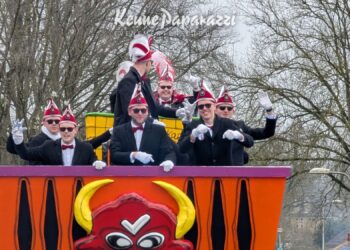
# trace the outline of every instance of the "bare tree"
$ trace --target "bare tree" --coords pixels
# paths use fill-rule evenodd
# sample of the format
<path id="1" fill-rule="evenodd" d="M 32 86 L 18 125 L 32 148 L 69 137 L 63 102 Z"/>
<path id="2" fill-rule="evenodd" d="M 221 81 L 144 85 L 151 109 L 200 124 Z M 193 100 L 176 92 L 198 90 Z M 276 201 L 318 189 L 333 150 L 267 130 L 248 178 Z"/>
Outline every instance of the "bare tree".
<path id="1" fill-rule="evenodd" d="M 142 33 L 154 36 L 154 47 L 163 51 L 172 59 L 179 77 L 184 74 L 204 60 L 210 60 L 217 50 L 226 44 L 226 34 L 222 33 L 223 27 L 213 25 L 183 26 L 170 23 L 162 27 L 160 23 L 156 25 L 121 25 L 115 22 L 117 10 L 125 10 L 124 20 L 130 16 L 137 18 L 157 16 L 162 17 L 165 8 L 172 16 L 180 16 L 191 15 L 194 9 L 201 9 L 205 2 L 179 0 L 175 1 L 160 1 L 152 0 L 142 1 L 126 0 L 122 1 L 108 0 L 99 1 L 43 0 L 34 1 L 8 0 L 1 0 L 0 5 L 0 118 L 2 122 L 0 129 L 0 160 L 2 164 L 12 162 L 4 151 L 6 139 L 10 121 L 10 115 L 25 119 L 25 123 L 28 128 L 27 136 L 34 135 L 40 125 L 42 112 L 48 97 L 52 96 L 61 108 L 69 102 L 82 125 L 84 113 L 94 111 L 109 111 L 109 94 L 115 86 L 113 74 L 119 63 L 127 59 L 128 44 L 135 34 Z M 214 11 L 206 11 L 203 16 L 218 13 Z"/>
<path id="2" fill-rule="evenodd" d="M 253 39 L 253 53 L 242 68 L 229 65 L 222 68 L 235 81 L 232 86 L 241 96 L 250 100 L 258 90 L 264 90 L 273 94 L 273 99 L 278 104 L 277 109 L 280 113 L 279 136 L 275 137 L 272 143 L 279 146 L 273 154 L 266 154 L 264 159 L 282 162 L 294 163 L 295 172 L 301 171 L 312 164 L 319 166 L 327 166 L 340 171 L 348 171 L 350 160 L 350 139 L 349 135 L 350 129 L 349 117 L 350 113 L 350 82 L 349 65 L 350 41 L 349 37 L 350 9 L 348 1 L 299 0 L 295 1 L 282 1 L 258 0 L 241 9 L 249 20 L 251 25 L 257 27 L 258 33 Z"/>

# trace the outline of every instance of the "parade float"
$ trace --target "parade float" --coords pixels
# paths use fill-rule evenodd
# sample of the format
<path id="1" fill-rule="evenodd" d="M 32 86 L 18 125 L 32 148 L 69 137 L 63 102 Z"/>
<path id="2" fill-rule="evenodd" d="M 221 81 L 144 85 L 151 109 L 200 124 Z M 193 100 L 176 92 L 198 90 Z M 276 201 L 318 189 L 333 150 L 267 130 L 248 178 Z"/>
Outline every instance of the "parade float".
<path id="1" fill-rule="evenodd" d="M 277 236 L 277 230 L 282 207 L 286 178 L 291 174 L 291 168 L 287 166 L 246 166 L 242 167 L 226 166 L 219 167 L 199 166 L 176 166 L 171 172 L 165 173 L 157 166 L 140 167 L 130 166 L 109 166 L 101 172 L 89 166 L 66 167 L 56 166 L 2 166 L 0 170 L 2 186 L 0 190 L 0 212 L 1 229 L 0 236 L 2 249 L 167 249 L 227 250 L 242 249 L 274 249 Z M 90 139 L 102 133 L 112 126 L 114 117 L 110 114 L 98 113 L 86 114 L 86 137 Z M 161 119 L 166 125 L 167 132 L 174 141 L 178 140 L 182 127 L 182 122 L 172 119 Z M 102 157 L 102 149 L 97 149 L 98 158 Z"/>

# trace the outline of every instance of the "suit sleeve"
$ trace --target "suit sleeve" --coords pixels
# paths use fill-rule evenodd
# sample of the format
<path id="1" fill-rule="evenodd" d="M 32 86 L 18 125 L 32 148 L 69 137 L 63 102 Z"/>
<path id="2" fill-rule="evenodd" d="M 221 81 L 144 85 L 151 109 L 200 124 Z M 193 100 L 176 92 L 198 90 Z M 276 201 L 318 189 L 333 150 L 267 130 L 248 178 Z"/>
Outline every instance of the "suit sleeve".
<path id="1" fill-rule="evenodd" d="M 178 141 L 179 149 L 181 153 L 186 153 L 190 151 L 193 147 L 193 143 L 190 142 L 190 137 L 192 130 L 192 126 L 189 124 L 187 124 L 184 128 L 182 132 Z"/>
<path id="2" fill-rule="evenodd" d="M 111 162 L 114 164 L 119 165 L 117 164 L 125 165 L 129 165 L 133 164 L 130 161 L 130 156 L 131 152 L 122 152 L 122 134 L 120 129 L 114 129 L 113 132 L 112 140 L 110 148 L 111 152 Z"/>
<path id="3" fill-rule="evenodd" d="M 164 117 L 171 118 L 177 118 L 176 115 L 176 110 L 178 109 L 162 106 L 164 105 L 158 105 L 160 104 L 156 103 L 159 115 Z"/>
<path id="4" fill-rule="evenodd" d="M 160 152 L 164 157 L 160 160 L 166 161 L 164 160 L 169 160 L 176 164 L 176 154 L 173 147 L 172 143 L 173 143 L 167 134 L 164 128 L 162 128 L 162 135 Z"/>
<path id="5" fill-rule="evenodd" d="M 12 138 L 12 134 L 11 133 L 7 139 L 6 148 L 9 153 L 13 154 L 17 154 L 15 147 L 15 146 L 14 142 Z"/>
<path id="6" fill-rule="evenodd" d="M 107 141 L 111 138 L 111 135 L 108 129 L 107 131 L 100 135 L 90 140 L 86 141 L 87 142 L 91 144 L 93 148 L 94 149 L 95 149 L 101 145 L 103 143 Z"/>
<path id="7" fill-rule="evenodd" d="M 248 134 L 252 136 L 254 140 L 261 140 L 266 139 L 272 137 L 275 133 L 276 127 L 276 123 L 277 119 L 266 119 L 265 127 L 261 128 L 251 128 L 247 126 L 243 123 L 243 131 Z"/>
<path id="8" fill-rule="evenodd" d="M 115 107 L 117 95 L 117 88 L 113 89 L 113 90 L 110 96 L 109 97 L 110 101 L 110 105 L 111 113 L 114 113 L 115 111 Z"/>
<path id="9" fill-rule="evenodd" d="M 92 165 L 97 159 L 96 155 L 91 145 L 89 144 L 88 143 L 89 149 L 89 163 L 88 161 L 87 165 Z"/>
<path id="10" fill-rule="evenodd" d="M 17 153 L 22 159 L 32 161 L 43 161 L 45 160 L 45 156 L 44 155 L 46 143 L 45 143 L 40 146 L 34 147 L 30 147 L 26 146 L 23 142 L 21 144 L 17 145 L 15 145 L 15 149 Z"/>
<path id="11" fill-rule="evenodd" d="M 234 121 L 231 121 L 228 129 L 235 130 L 237 130 L 241 132 L 244 137 L 244 141 L 243 142 L 239 141 L 236 141 L 242 144 L 244 146 L 248 148 L 252 147 L 254 145 L 254 141 L 253 137 L 245 132 L 243 126 L 242 128 L 242 124 L 237 122 L 236 124 Z"/>
<path id="12" fill-rule="evenodd" d="M 266 139 L 271 137 L 275 134 L 276 124 L 277 119 L 266 119 L 266 123 L 264 128 L 251 128 L 243 123 L 242 121 L 241 124 L 243 125 L 241 125 L 243 132 L 250 135 L 254 140 L 259 140 Z"/>
<path id="13" fill-rule="evenodd" d="M 114 112 L 115 119 L 114 126 L 126 123 L 128 120 L 128 105 L 132 95 L 134 89 L 132 85 L 132 83 L 128 82 L 128 80 L 124 78 L 119 84 L 117 88 L 117 94 L 116 92 L 117 99 L 115 103 Z"/>

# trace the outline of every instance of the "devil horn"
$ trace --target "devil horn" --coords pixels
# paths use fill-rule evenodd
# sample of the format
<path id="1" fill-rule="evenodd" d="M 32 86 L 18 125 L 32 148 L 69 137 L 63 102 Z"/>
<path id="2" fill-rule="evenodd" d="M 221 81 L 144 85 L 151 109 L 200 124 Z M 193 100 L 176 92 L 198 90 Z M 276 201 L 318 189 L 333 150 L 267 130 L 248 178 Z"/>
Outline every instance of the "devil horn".
<path id="1" fill-rule="evenodd" d="M 191 201 L 184 192 L 183 192 L 178 188 L 168 183 L 161 181 L 154 181 L 152 182 L 158 185 L 167 191 L 174 199 L 177 202 L 179 210 L 177 217 L 176 236 L 175 234 L 176 239 L 182 238 L 182 236 L 188 232 L 193 225 L 195 220 L 195 209 Z"/>
<path id="2" fill-rule="evenodd" d="M 103 179 L 105 180 L 100 180 L 92 182 L 84 186 L 79 192 L 75 200 L 74 207 L 74 215 L 77 222 L 88 234 L 91 232 L 92 228 L 92 213 L 90 209 L 89 203 L 91 198 L 95 193 L 98 189 L 107 184 L 114 182 L 113 180 L 109 179 Z"/>

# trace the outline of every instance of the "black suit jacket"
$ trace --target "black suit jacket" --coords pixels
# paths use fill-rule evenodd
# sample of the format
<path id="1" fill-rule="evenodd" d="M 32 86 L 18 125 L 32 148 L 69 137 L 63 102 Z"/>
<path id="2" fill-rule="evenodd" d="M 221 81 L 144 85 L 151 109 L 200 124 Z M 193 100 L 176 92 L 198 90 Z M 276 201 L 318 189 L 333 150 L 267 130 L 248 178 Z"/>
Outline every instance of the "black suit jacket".
<path id="1" fill-rule="evenodd" d="M 266 139 L 272 137 L 275 133 L 277 118 L 276 119 L 272 119 L 266 118 L 266 120 L 265 127 L 261 128 L 251 128 L 248 126 L 242 121 L 236 121 L 234 120 L 236 124 L 240 127 L 242 131 L 252 136 L 254 140 L 261 140 Z M 249 161 L 249 156 L 247 152 L 244 152 L 244 164 L 247 164 Z"/>
<path id="2" fill-rule="evenodd" d="M 19 144 L 15 146 L 16 151 L 21 158 L 25 160 L 33 160 L 42 162 L 43 165 L 63 165 L 62 153 L 61 144 L 61 139 L 53 141 L 54 140 L 48 140 L 40 146 L 36 147 L 26 147 L 24 143 Z M 75 143 L 76 143 L 73 156 L 72 165 L 91 165 L 97 159 L 92 147 L 91 144 L 75 139 Z"/>
<path id="3" fill-rule="evenodd" d="M 243 132 L 252 136 L 254 140 L 259 140 L 266 139 L 271 137 L 275 134 L 276 124 L 277 119 L 268 119 L 267 117 L 265 127 L 261 128 L 251 128 L 248 126 L 242 121 L 241 120 L 237 121 L 234 120 L 235 124 L 239 127 L 240 127 Z"/>
<path id="4" fill-rule="evenodd" d="M 150 163 L 147 165 L 158 165 L 162 162 L 166 160 L 170 160 L 176 165 L 176 156 L 172 146 L 171 140 L 168 136 L 163 126 L 153 124 L 148 121 L 146 121 L 141 141 L 139 150 L 137 150 L 136 141 L 131 126 L 131 122 L 126 123 L 121 125 L 114 128 L 113 133 L 111 147 L 111 162 L 116 165 L 144 165 L 144 164 L 137 160 L 132 164 L 130 161 L 130 156 L 131 152 L 136 151 L 140 151 L 145 152 L 152 155 L 155 162 L 154 163 Z"/>
<path id="5" fill-rule="evenodd" d="M 36 147 L 42 145 L 45 141 L 50 140 L 52 139 L 46 135 L 46 134 L 42 132 L 37 135 L 29 139 L 28 143 L 25 144 L 27 148 L 28 147 Z M 14 142 L 12 138 L 12 134 L 10 134 L 7 140 L 7 150 L 8 152 L 13 154 L 17 154 L 17 153 Z M 29 165 L 44 165 L 42 162 L 38 161 L 28 161 Z"/>
<path id="6" fill-rule="evenodd" d="M 222 138 L 225 131 L 229 129 L 233 130 L 237 130 L 241 129 L 232 120 L 216 116 L 214 122 L 213 129 L 213 136 L 210 136 L 209 132 L 206 133 L 203 141 L 197 140 L 193 143 L 190 142 L 190 137 L 192 130 L 200 124 L 204 124 L 202 120 L 193 121 L 186 126 L 182 132 L 179 142 L 180 151 L 184 153 L 188 152 L 192 150 L 195 157 L 195 161 L 196 165 L 233 165 L 238 166 L 243 165 L 243 147 L 251 147 L 254 143 L 253 138 L 249 135 L 242 133 L 244 137 L 244 141 L 242 142 L 235 140 L 230 141 Z"/>
<path id="7" fill-rule="evenodd" d="M 166 117 L 175 117 L 176 109 L 169 108 L 159 105 L 155 100 L 152 93 L 151 85 L 149 79 L 142 80 L 137 70 L 132 66 L 129 71 L 119 83 L 116 89 L 112 91 L 110 98 L 112 110 L 114 114 L 114 126 L 123 124 L 132 121 L 128 114 L 128 105 L 130 101 L 133 92 L 136 84 L 141 83 L 141 90 L 146 100 L 149 107 L 150 114 L 153 118 L 158 119 L 158 115 Z"/>

